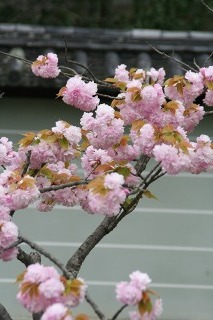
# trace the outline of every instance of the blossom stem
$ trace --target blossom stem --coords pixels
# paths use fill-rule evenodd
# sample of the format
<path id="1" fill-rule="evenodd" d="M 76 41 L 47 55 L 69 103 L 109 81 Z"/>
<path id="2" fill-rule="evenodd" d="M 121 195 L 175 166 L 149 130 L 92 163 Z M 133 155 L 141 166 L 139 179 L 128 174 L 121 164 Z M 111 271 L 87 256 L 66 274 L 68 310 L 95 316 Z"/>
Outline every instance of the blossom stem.
<path id="1" fill-rule="evenodd" d="M 88 294 L 89 293 L 86 293 L 85 298 L 85 299 L 92 308 L 93 310 L 100 320 L 105 320 L 106 318 L 106 317 L 100 310 L 97 305 L 91 298 Z"/>
<path id="2" fill-rule="evenodd" d="M 116 320 L 117 318 L 120 314 L 128 305 L 126 304 L 122 306 L 114 315 L 110 320 Z"/>

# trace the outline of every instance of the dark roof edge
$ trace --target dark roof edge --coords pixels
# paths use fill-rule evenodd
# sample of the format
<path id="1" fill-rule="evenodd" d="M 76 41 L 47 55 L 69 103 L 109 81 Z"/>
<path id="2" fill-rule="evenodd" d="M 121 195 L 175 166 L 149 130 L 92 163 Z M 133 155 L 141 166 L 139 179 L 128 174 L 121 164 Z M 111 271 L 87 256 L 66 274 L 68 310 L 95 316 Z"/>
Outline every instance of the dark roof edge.
<path id="1" fill-rule="evenodd" d="M 126 41 L 138 41 L 147 39 L 166 40 L 190 40 L 201 41 L 201 42 L 209 40 L 213 41 L 213 32 L 191 31 L 171 31 L 167 30 L 147 29 L 131 29 L 127 30 L 113 29 L 89 28 L 71 27 L 64 27 L 44 26 L 36 25 L 14 24 L 0 23 L 0 40 L 3 35 L 9 34 L 13 37 L 17 36 L 17 34 L 22 37 L 33 38 L 39 37 L 41 41 L 50 38 L 56 38 L 67 36 L 75 38 L 80 36 L 82 37 L 84 36 L 91 39 L 96 39 L 100 41 L 113 40 Z M 84 39 L 79 39 L 80 42 Z"/>

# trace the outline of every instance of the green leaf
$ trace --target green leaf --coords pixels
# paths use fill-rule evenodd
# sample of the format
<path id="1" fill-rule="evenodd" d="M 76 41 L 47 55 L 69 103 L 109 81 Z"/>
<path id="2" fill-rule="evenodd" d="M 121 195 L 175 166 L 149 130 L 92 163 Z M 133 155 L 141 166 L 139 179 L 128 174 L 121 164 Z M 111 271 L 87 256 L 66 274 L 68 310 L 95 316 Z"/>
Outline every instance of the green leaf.
<path id="1" fill-rule="evenodd" d="M 149 313 L 151 312 L 153 308 L 151 300 L 147 293 L 143 294 L 143 298 L 138 304 L 138 309 L 140 314 L 142 315 L 147 312 Z"/>
<path id="2" fill-rule="evenodd" d="M 42 169 L 38 172 L 43 175 L 47 178 L 52 180 L 54 175 L 54 174 L 50 169 L 45 166 L 46 167 L 40 168 Z"/>
<path id="3" fill-rule="evenodd" d="M 124 176 L 124 178 L 126 178 L 130 175 L 131 171 L 128 167 L 119 167 L 115 169 L 115 173 L 116 172 Z"/>
<path id="4" fill-rule="evenodd" d="M 63 138 L 58 140 L 59 144 L 63 149 L 67 150 L 69 146 L 69 144 L 68 140 L 64 137 Z"/>
<path id="5" fill-rule="evenodd" d="M 146 189 L 143 193 L 143 195 L 147 197 L 148 198 L 158 200 L 157 196 L 154 195 L 150 190 Z"/>

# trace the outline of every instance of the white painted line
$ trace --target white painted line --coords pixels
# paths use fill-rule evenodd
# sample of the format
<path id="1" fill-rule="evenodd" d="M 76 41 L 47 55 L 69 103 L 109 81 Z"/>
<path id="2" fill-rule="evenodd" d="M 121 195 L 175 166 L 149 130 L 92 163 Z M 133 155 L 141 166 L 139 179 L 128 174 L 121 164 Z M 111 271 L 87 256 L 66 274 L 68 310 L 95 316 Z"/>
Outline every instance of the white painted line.
<path id="1" fill-rule="evenodd" d="M 138 206 L 134 211 L 134 212 L 138 212 L 142 214 L 147 213 L 152 213 L 156 214 L 160 213 L 161 214 L 163 213 L 168 214 L 193 215 L 213 215 L 213 210 L 207 210 L 199 209 L 201 210 L 195 209 L 184 209 L 164 208 L 147 208 L 142 206 Z M 53 212 L 55 208 L 56 210 L 75 211 L 80 211 L 85 213 L 83 214 L 86 214 L 80 206 L 71 207 L 67 207 L 58 205 L 56 205 L 53 210 Z M 34 205 L 30 205 L 29 208 L 36 209 L 36 206 Z"/>
<path id="2" fill-rule="evenodd" d="M 213 290 L 213 285 L 206 285 L 192 284 L 188 284 L 170 283 L 153 283 L 152 282 L 151 287 L 159 288 L 172 289 L 181 289 L 200 290 Z M 97 286 L 114 287 L 117 283 L 118 282 L 110 281 L 104 281 L 88 280 L 86 282 L 88 286 Z M 15 278 L 0 278 L 0 283 L 5 284 L 15 284 L 16 280 Z"/>
<path id="3" fill-rule="evenodd" d="M 95 248 L 100 249 L 114 249 L 118 250 L 122 249 L 127 250 L 144 250 L 165 251 L 170 251 L 175 252 L 173 251 L 186 252 L 190 252 L 209 253 L 213 253 L 213 247 L 204 247 L 184 246 L 180 246 L 158 245 L 149 245 L 131 244 L 109 243 L 98 243 Z M 48 247 L 69 247 L 77 248 L 83 243 L 77 242 L 56 242 L 40 241 L 36 241 L 37 244 L 41 246 Z"/>

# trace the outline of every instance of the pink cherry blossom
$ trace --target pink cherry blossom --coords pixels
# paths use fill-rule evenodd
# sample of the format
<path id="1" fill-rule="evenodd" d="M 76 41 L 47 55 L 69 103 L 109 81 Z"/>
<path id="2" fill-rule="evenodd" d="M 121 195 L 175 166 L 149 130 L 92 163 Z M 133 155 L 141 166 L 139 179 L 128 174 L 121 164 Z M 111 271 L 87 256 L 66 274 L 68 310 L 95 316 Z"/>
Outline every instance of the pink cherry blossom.
<path id="1" fill-rule="evenodd" d="M 208 66 L 210 67 L 206 67 L 200 68 L 200 73 L 203 77 L 205 81 L 206 80 L 212 82 L 213 80 L 213 66 Z"/>
<path id="2" fill-rule="evenodd" d="M 105 187 L 111 190 L 119 189 L 124 183 L 124 177 L 122 175 L 115 172 L 112 173 L 108 174 L 107 174 L 105 178 L 104 187 Z"/>
<path id="3" fill-rule="evenodd" d="M 74 144 L 78 144 L 80 141 L 82 136 L 81 133 L 81 129 L 78 127 L 70 125 L 66 122 L 62 121 L 57 121 L 56 123 L 56 127 L 53 127 L 52 130 L 55 133 L 59 135 L 63 135 L 68 141 L 71 145 Z"/>
<path id="4" fill-rule="evenodd" d="M 203 78 L 201 74 L 195 72 L 189 71 L 188 70 L 185 74 L 184 78 L 182 80 L 182 84 L 180 83 L 182 87 L 182 91 L 178 90 L 176 85 L 168 86 L 166 85 L 164 90 L 167 97 L 172 100 L 179 100 L 184 103 L 185 108 L 186 107 L 192 104 L 197 97 L 202 94 L 204 87 Z M 185 84 L 184 81 L 188 83 Z"/>
<path id="5" fill-rule="evenodd" d="M 148 287 L 151 282 L 151 280 L 148 275 L 149 274 L 143 273 L 139 271 L 135 271 L 130 274 L 130 282 L 127 282 L 123 281 L 117 284 L 116 287 L 116 298 L 121 302 L 124 304 L 131 305 L 135 305 L 141 301 L 143 297 L 142 293 L 147 290 Z"/>
<path id="6" fill-rule="evenodd" d="M 90 131 L 86 135 L 90 143 L 94 148 L 99 149 L 107 149 L 120 142 L 120 140 L 124 132 L 124 122 L 121 118 L 116 118 L 116 114 L 113 108 L 105 104 L 101 104 L 97 107 L 96 114 L 94 118 L 92 113 L 82 115 L 81 121 L 82 129 Z"/>
<path id="7" fill-rule="evenodd" d="M 129 77 L 129 73 L 127 69 L 126 70 L 127 66 L 125 64 L 121 64 L 120 66 L 119 64 L 115 70 L 115 74 L 114 78 L 118 81 L 124 82 L 128 82 L 130 80 Z"/>
<path id="8" fill-rule="evenodd" d="M 5 220 L 0 220 L 0 251 L 6 248 L 12 244 L 17 241 L 18 237 L 18 229 L 16 225 L 13 222 Z M 15 246 L 14 248 L 8 249 L 4 251 L 0 254 L 0 259 L 2 259 L 4 261 L 8 261 L 13 259 L 16 258 L 18 251 L 18 250 Z"/>
<path id="9" fill-rule="evenodd" d="M 149 75 L 152 81 L 155 82 L 159 83 L 161 85 L 163 84 L 165 76 L 165 70 L 162 68 L 161 68 L 157 70 L 156 69 L 152 67 L 147 73 L 147 75 Z"/>
<path id="10" fill-rule="evenodd" d="M 205 99 L 204 97 L 203 101 L 207 106 L 213 106 L 213 90 L 207 90 L 205 95 Z"/>
<path id="11" fill-rule="evenodd" d="M 0 220 L 4 220 L 9 221 L 11 220 L 10 212 L 10 209 L 7 207 L 3 205 L 0 205 Z"/>
<path id="12" fill-rule="evenodd" d="M 18 229 L 16 225 L 13 222 L 4 220 L 0 220 L 0 246 L 3 248 L 5 248 L 12 244 L 16 241 L 17 241 L 18 237 Z"/>
<path id="13" fill-rule="evenodd" d="M 135 143 L 134 145 L 128 144 L 123 145 L 122 143 L 117 145 L 116 145 L 108 149 L 108 154 L 116 161 L 120 161 L 125 160 L 130 161 L 135 160 L 139 156 L 141 152 L 139 146 L 138 147 Z"/>
<path id="14" fill-rule="evenodd" d="M 7 168 L 9 167 L 14 169 L 18 168 L 21 162 L 21 160 L 17 152 L 15 151 L 13 151 L 13 143 L 6 138 L 7 137 L 4 137 L 0 138 L 0 165 L 5 167 Z"/>
<path id="15" fill-rule="evenodd" d="M 131 305 L 135 305 L 141 300 L 142 296 L 142 291 L 137 287 L 133 284 L 126 282 L 123 281 L 123 282 L 118 283 L 116 287 L 116 296 L 117 300 L 124 304 Z"/>
<path id="16" fill-rule="evenodd" d="M 124 180 L 123 176 L 117 173 L 110 173 L 105 176 L 104 185 L 103 185 L 106 189 L 107 190 L 106 195 L 103 195 L 92 192 L 94 191 L 90 189 L 87 197 L 89 206 L 89 211 L 92 211 L 92 213 L 97 214 L 101 214 L 109 216 L 114 216 L 118 214 L 120 210 L 121 206 L 121 205 L 125 200 L 129 192 L 128 189 L 123 187 Z"/>
<path id="17" fill-rule="evenodd" d="M 188 155 L 183 153 L 182 151 L 173 146 L 164 144 L 160 144 L 162 145 L 156 145 L 153 150 L 153 154 L 156 160 L 161 163 L 162 168 L 169 174 L 173 175 L 177 174 L 181 171 L 188 171 L 190 164 L 190 159 Z"/>
<path id="18" fill-rule="evenodd" d="M 190 167 L 189 171 L 196 174 L 203 172 L 209 171 L 213 169 L 213 153 L 212 142 L 210 138 L 206 135 L 200 135 L 202 136 L 198 137 L 196 143 L 192 144 L 194 148 L 190 150 L 189 157 L 191 161 L 190 163 Z"/>
<path id="19" fill-rule="evenodd" d="M 87 286 L 82 278 L 77 278 L 77 280 L 82 284 L 79 287 L 79 293 L 77 295 L 72 293 L 72 291 L 68 293 L 65 292 L 62 299 L 63 303 L 64 303 L 68 306 L 74 308 L 72 307 L 77 307 L 78 305 L 84 301 L 85 295 L 87 290 Z"/>
<path id="20" fill-rule="evenodd" d="M 100 149 L 96 149 L 92 146 L 89 146 L 86 150 L 84 154 L 81 159 L 82 163 L 82 167 L 85 171 L 85 175 L 88 176 L 89 174 L 90 179 L 96 175 L 95 173 L 95 169 L 97 169 L 99 165 L 102 165 L 113 161 L 113 157 L 109 156 L 107 151 L 105 150 Z"/>
<path id="21" fill-rule="evenodd" d="M 38 312 L 43 311 L 49 306 L 54 303 L 61 301 L 64 290 L 64 286 L 61 280 L 60 276 L 57 272 L 54 267 L 46 267 L 37 263 L 29 266 L 24 274 L 23 279 L 19 287 L 19 291 L 17 295 L 17 299 L 21 302 L 23 306 L 31 312 Z M 26 291 L 26 284 L 28 289 Z"/>
<path id="22" fill-rule="evenodd" d="M 36 181 L 32 176 L 26 175 L 23 177 L 17 173 L 9 170 L 5 170 L 4 172 L 0 174 L 0 183 L 2 195 L 0 191 L 0 204 L 4 205 L 12 210 L 22 209 L 27 207 L 31 203 L 33 202 L 39 197 L 40 193 L 36 185 Z"/>
<path id="23" fill-rule="evenodd" d="M 194 129 L 199 123 L 202 120 L 205 113 L 205 111 L 203 107 L 198 105 L 194 105 L 194 104 L 187 107 L 184 112 L 184 119 L 182 123 L 182 127 L 188 132 L 192 132 Z"/>
<path id="24" fill-rule="evenodd" d="M 154 133 L 155 131 L 152 125 L 148 123 L 144 125 L 143 125 L 139 132 L 132 130 L 131 129 L 130 136 L 134 144 L 139 148 L 140 152 L 146 155 L 151 156 L 152 156 L 152 152 L 155 145 L 156 144 L 155 139 Z"/>
<path id="25" fill-rule="evenodd" d="M 142 291 L 147 290 L 148 287 L 151 282 L 151 280 L 148 275 L 147 273 L 142 273 L 139 271 L 135 271 L 131 273 L 129 277 L 130 277 L 130 283 L 141 290 Z"/>
<path id="26" fill-rule="evenodd" d="M 68 309 L 64 304 L 60 303 L 57 303 L 53 304 L 46 309 L 41 318 L 41 320 L 72 320 L 71 314 Z"/>
<path id="27" fill-rule="evenodd" d="M 59 74 L 61 71 L 58 67 L 58 58 L 56 54 L 52 53 L 48 53 L 46 56 L 42 55 L 38 56 L 37 60 L 33 62 L 31 68 L 33 73 L 37 76 L 44 78 L 56 78 Z"/>
<path id="28" fill-rule="evenodd" d="M 0 259 L 1 259 L 6 262 L 16 258 L 18 253 L 18 248 L 16 247 L 12 248 L 6 250 L 0 254 Z M 4 249 L 0 247 L 0 251 L 2 249 Z"/>
<path id="29" fill-rule="evenodd" d="M 65 88 L 62 89 L 62 99 L 65 103 L 73 106 L 84 111 L 90 111 L 94 110 L 97 106 L 100 100 L 99 99 L 96 95 L 97 91 L 97 84 L 92 81 L 87 82 L 84 82 L 80 76 L 76 75 L 68 80 Z"/>

